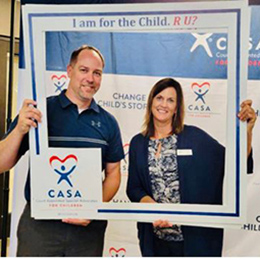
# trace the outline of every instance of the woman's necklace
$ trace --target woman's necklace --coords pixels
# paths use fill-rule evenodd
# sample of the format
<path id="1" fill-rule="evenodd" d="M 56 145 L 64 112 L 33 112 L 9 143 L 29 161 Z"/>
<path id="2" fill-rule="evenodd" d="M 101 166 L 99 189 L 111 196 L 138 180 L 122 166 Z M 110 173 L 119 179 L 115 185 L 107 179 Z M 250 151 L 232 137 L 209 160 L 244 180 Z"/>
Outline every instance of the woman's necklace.
<path id="1" fill-rule="evenodd" d="M 162 140 L 160 140 L 169 136 L 169 133 L 165 134 L 167 133 L 161 133 L 160 131 L 160 133 L 157 131 L 155 131 L 155 135 L 154 136 L 155 140 L 158 140 L 157 149 L 156 148 L 155 158 L 158 159 L 160 157 L 162 148 Z"/>
<path id="2" fill-rule="evenodd" d="M 158 143 L 155 155 L 155 158 L 158 159 L 160 157 L 162 145 L 161 141 L 159 139 Z"/>

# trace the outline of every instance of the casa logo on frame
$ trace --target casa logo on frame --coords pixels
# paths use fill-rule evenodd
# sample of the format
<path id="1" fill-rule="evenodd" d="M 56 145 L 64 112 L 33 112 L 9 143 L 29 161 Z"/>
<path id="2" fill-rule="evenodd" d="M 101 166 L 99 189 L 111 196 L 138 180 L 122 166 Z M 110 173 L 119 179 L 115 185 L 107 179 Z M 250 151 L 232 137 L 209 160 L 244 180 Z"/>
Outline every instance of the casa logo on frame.
<path id="1" fill-rule="evenodd" d="M 79 190 L 73 188 L 73 184 L 71 178 L 72 174 L 76 174 L 77 172 L 76 170 L 78 162 L 78 158 L 74 155 L 73 154 L 69 154 L 64 159 L 60 158 L 56 155 L 51 156 L 49 159 L 49 163 L 53 171 L 53 173 L 57 175 L 57 185 L 61 187 L 60 189 L 50 189 L 48 192 L 48 197 L 51 198 L 82 198 L 81 194 Z"/>

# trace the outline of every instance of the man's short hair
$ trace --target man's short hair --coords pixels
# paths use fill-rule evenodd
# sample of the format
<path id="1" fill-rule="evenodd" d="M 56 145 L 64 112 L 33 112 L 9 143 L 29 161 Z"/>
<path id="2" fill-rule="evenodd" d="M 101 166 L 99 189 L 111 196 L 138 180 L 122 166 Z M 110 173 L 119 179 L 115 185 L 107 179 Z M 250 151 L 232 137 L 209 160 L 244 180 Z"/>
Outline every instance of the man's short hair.
<path id="1" fill-rule="evenodd" d="M 101 59 L 103 66 L 104 69 L 105 63 L 103 56 L 100 51 L 96 48 L 92 46 L 86 45 L 82 45 L 81 47 L 73 51 L 70 58 L 70 65 L 74 65 L 77 61 L 78 55 L 79 55 L 81 51 L 85 50 L 89 50 L 93 51 L 97 53 Z"/>

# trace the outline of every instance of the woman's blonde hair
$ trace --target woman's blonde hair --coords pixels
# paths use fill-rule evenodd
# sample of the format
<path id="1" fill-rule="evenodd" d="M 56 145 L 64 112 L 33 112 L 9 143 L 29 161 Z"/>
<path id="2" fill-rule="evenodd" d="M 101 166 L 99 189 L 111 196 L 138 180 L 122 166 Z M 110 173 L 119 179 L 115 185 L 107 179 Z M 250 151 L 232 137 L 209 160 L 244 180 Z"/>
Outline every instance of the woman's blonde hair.
<path id="1" fill-rule="evenodd" d="M 177 110 L 175 114 L 173 115 L 172 124 L 172 133 L 178 134 L 183 130 L 184 126 L 184 101 L 182 89 L 180 83 L 175 80 L 171 78 L 164 78 L 156 83 L 153 87 L 150 93 L 148 98 L 145 117 L 144 121 L 142 134 L 147 137 L 151 137 L 154 136 L 154 126 L 152 110 L 152 105 L 154 97 L 156 96 L 165 89 L 170 87 L 175 89 L 177 96 Z"/>

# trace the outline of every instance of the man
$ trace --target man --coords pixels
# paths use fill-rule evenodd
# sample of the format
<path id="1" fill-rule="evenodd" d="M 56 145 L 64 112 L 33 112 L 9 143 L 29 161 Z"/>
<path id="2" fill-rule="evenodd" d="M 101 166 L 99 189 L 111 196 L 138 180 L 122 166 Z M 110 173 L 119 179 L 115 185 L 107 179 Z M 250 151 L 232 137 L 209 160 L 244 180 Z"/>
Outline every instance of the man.
<path id="1" fill-rule="evenodd" d="M 106 202 L 110 201 L 118 190 L 120 182 L 120 161 L 124 156 L 119 128 L 117 123 L 113 116 L 97 105 L 93 97 L 100 87 L 104 65 L 104 60 L 101 54 L 96 48 L 89 46 L 83 46 L 76 50 L 72 53 L 69 65 L 67 67 L 67 73 L 70 80 L 67 90 L 62 92 L 59 96 L 54 96 L 47 99 L 48 130 L 50 147 L 97 147 L 102 149 L 102 167 L 105 171 L 105 178 L 103 182 L 103 201 Z M 102 256 L 104 237 L 107 221 L 101 221 L 82 219 L 42 220 L 35 220 L 30 217 L 30 181 L 28 176 L 25 191 L 25 196 L 28 203 L 25 208 L 20 220 L 17 233 L 18 239 L 18 256 Z M 36 102 L 32 100 L 25 100 L 17 118 L 14 121 L 4 140 L 0 142 L 0 172 L 6 171 L 14 166 L 22 155 L 29 149 L 28 140 L 28 132 L 31 127 L 37 127 L 37 122 L 41 122 L 41 113 L 36 107 Z"/>

